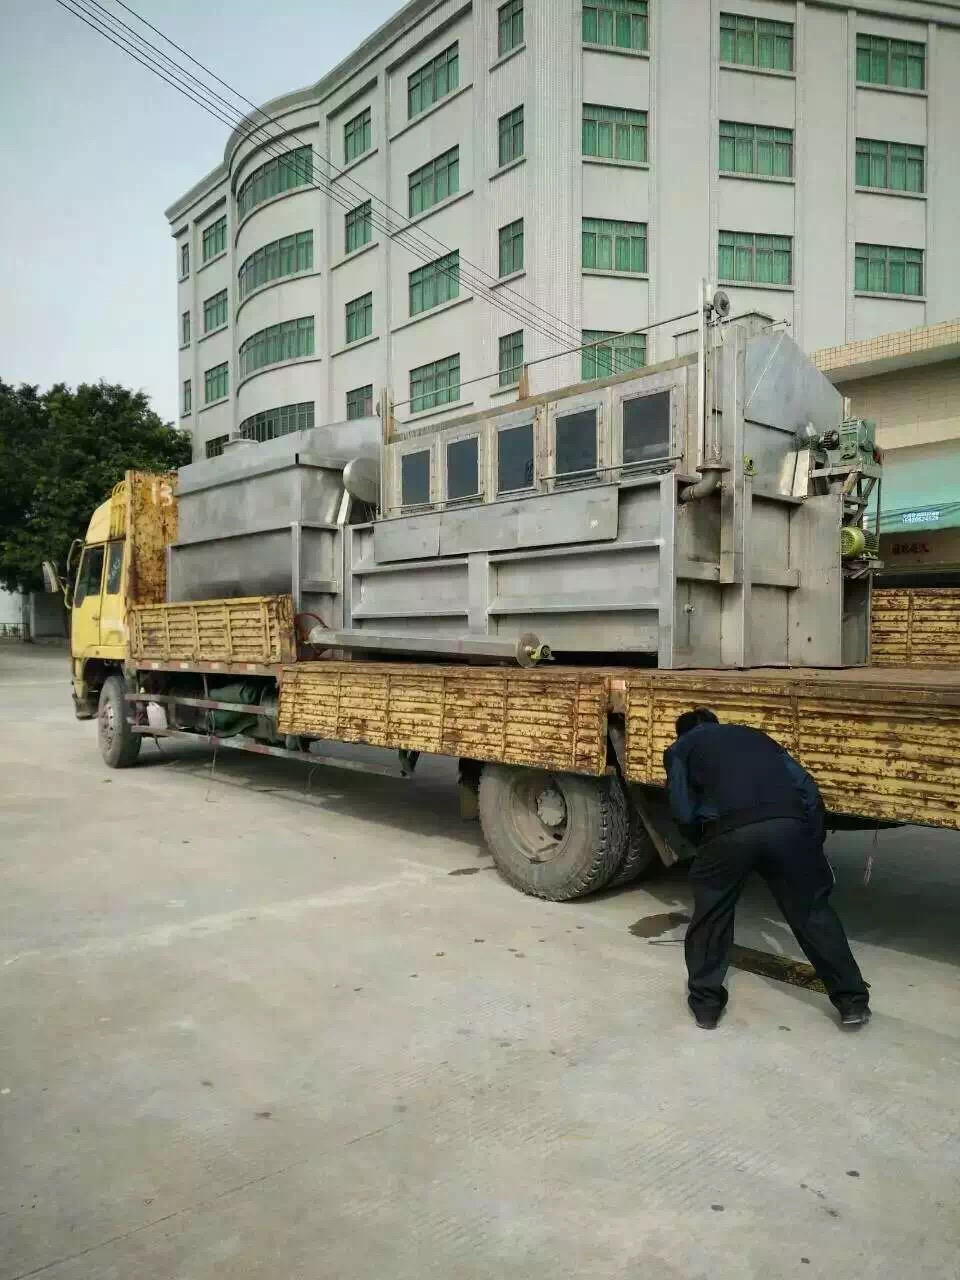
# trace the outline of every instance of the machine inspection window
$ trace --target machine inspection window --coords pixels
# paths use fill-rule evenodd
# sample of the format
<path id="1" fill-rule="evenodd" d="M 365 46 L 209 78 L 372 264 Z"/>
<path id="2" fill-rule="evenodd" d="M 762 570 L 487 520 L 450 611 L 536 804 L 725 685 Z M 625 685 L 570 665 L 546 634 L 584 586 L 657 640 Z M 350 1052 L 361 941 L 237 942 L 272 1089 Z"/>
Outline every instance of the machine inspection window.
<path id="1" fill-rule="evenodd" d="M 597 409 L 591 408 L 557 416 L 555 420 L 555 446 L 556 460 L 555 471 L 557 479 L 584 480 L 595 478 L 597 464 Z"/>
<path id="2" fill-rule="evenodd" d="M 105 547 L 101 545 L 89 547 L 84 550 L 81 566 L 78 575 L 73 605 L 80 605 L 88 596 L 99 596 L 103 574 Z"/>
<path id="3" fill-rule="evenodd" d="M 479 441 L 477 436 L 450 442 L 446 449 L 446 499 L 452 501 L 479 497 Z"/>
<path id="4" fill-rule="evenodd" d="M 498 474 L 497 489 L 499 495 L 531 489 L 534 484 L 534 435 L 533 422 L 528 422 L 518 426 L 501 430 L 498 434 Z"/>
<path id="5" fill-rule="evenodd" d="M 623 463 L 625 467 L 666 459 L 670 456 L 671 418 L 671 395 L 669 390 L 653 394 L 643 395 L 624 400 L 622 406 L 623 436 Z"/>
<path id="6" fill-rule="evenodd" d="M 422 506 L 429 504 L 430 500 L 430 449 L 404 454 L 401 461 L 401 502 L 403 507 Z"/>

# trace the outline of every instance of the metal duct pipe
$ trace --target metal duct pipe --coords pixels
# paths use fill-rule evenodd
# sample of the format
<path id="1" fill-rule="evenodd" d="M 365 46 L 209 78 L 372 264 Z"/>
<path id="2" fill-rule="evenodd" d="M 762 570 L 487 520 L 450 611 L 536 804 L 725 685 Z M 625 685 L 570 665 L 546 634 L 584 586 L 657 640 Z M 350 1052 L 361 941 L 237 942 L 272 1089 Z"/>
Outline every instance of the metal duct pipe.
<path id="1" fill-rule="evenodd" d="M 680 497 L 681 504 L 700 500 L 709 496 L 718 490 L 722 480 L 723 468 L 706 469 L 701 480 L 692 485 L 687 486 L 681 490 Z"/>
<path id="2" fill-rule="evenodd" d="M 528 667 L 552 658 L 551 648 L 532 633 L 526 633 L 516 640 L 477 636 L 452 637 L 405 634 L 387 634 L 364 630 L 336 631 L 319 626 L 310 630 L 308 643 L 318 649 L 340 649 L 387 654 L 407 654 L 441 658 L 486 659 L 516 662 L 519 666 Z"/>

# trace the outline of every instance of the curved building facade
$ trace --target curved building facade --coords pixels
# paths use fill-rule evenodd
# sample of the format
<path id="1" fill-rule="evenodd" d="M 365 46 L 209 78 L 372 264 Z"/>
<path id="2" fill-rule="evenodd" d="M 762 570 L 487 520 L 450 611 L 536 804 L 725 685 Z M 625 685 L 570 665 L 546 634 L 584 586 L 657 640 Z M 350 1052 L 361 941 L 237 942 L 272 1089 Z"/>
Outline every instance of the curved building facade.
<path id="1" fill-rule="evenodd" d="M 701 276 L 724 283 L 737 311 L 758 310 L 787 323 L 799 344 L 810 351 L 946 319 L 956 314 L 960 251 L 951 216 L 960 203 L 960 171 L 950 127 L 960 116 L 960 0 L 873 0 L 864 10 L 833 0 L 413 0 L 317 84 L 264 104 L 272 123 L 258 131 L 256 118 L 230 136 L 222 163 L 166 211 L 177 250 L 181 422 L 193 431 L 196 457 L 213 456 L 236 432 L 261 440 L 299 423 L 362 416 L 388 388 L 401 423 L 452 416 L 517 396 L 518 371 L 529 362 L 532 392 L 671 357 L 691 321 L 681 318 L 634 339 L 611 336 L 691 311 Z M 582 342 L 602 343 L 589 351 L 549 358 Z"/>

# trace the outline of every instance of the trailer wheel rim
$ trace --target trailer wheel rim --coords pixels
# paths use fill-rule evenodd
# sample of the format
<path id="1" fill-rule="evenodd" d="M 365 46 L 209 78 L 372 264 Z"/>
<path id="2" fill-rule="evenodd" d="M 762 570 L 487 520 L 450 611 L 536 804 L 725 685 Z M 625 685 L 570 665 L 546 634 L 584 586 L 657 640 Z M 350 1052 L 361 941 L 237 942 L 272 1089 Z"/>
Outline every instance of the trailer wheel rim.
<path id="1" fill-rule="evenodd" d="M 531 863 L 540 864 L 549 863 L 560 856 L 566 844 L 568 828 L 568 807 L 562 788 L 553 776 L 533 776 L 516 778 L 510 793 L 509 814 L 518 848 Z"/>
<path id="2" fill-rule="evenodd" d="M 101 742 L 104 748 L 108 750 L 112 746 L 116 733 L 116 720 L 114 708 L 109 701 L 105 701 L 99 711 L 99 729 Z"/>

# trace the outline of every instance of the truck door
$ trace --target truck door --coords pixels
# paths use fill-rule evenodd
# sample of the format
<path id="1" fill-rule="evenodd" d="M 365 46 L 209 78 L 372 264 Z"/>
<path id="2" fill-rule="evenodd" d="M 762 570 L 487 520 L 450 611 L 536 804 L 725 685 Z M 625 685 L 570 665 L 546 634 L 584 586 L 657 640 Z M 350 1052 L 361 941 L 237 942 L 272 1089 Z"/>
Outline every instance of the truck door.
<path id="1" fill-rule="evenodd" d="M 95 544 L 84 547 L 78 571 L 71 615 L 71 650 L 74 657 L 84 657 L 97 649 L 100 641 L 101 596 L 106 555 L 106 544 Z"/>

